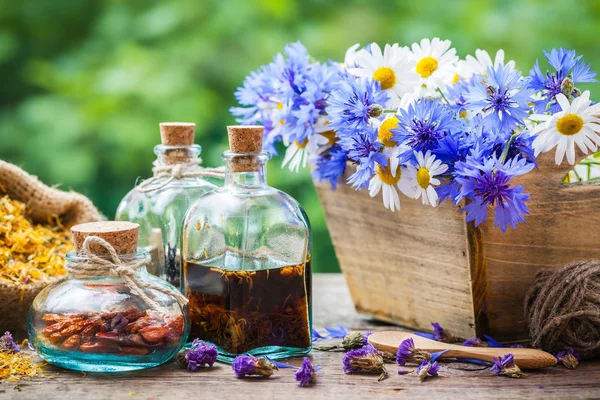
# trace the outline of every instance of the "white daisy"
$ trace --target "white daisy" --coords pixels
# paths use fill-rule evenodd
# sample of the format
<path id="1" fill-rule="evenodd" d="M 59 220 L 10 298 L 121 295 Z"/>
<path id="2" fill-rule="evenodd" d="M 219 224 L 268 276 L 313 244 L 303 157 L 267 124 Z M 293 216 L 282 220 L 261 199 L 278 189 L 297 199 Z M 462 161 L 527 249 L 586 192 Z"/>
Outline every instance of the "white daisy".
<path id="1" fill-rule="evenodd" d="M 401 97 L 405 94 L 413 92 L 419 87 L 419 78 L 415 71 L 415 62 L 412 57 L 410 51 L 407 47 L 400 47 L 396 44 L 392 45 L 386 44 L 383 53 L 377 43 L 373 43 L 369 46 L 369 50 L 363 48 L 355 54 L 348 57 L 354 62 L 354 67 L 348 69 L 348 72 L 356 76 L 372 78 L 380 83 L 382 90 L 389 91 L 390 101 L 387 105 L 389 107 L 396 107 Z"/>
<path id="2" fill-rule="evenodd" d="M 352 68 L 356 66 L 355 60 L 357 55 L 358 51 L 357 51 L 360 46 L 361 45 L 357 43 L 349 48 L 348 49 L 345 54 L 344 62 L 344 66 L 347 68 Z"/>
<path id="3" fill-rule="evenodd" d="M 285 156 L 282 164 L 282 168 L 289 164 L 290 171 L 297 173 L 300 167 L 305 168 L 310 157 L 319 153 L 323 150 L 322 146 L 327 145 L 330 141 L 327 137 L 319 133 L 314 133 L 311 137 L 306 139 L 302 142 L 295 141 L 289 144 L 286 150 Z"/>
<path id="4" fill-rule="evenodd" d="M 581 96 L 574 99 L 571 104 L 563 94 L 557 94 L 556 99 L 562 110 L 554 115 L 532 115 L 531 120 L 546 121 L 533 129 L 538 135 L 533 142 L 533 146 L 536 156 L 543 152 L 547 152 L 556 147 L 555 160 L 557 166 L 561 164 L 565 155 L 569 164 L 574 165 L 576 161 L 575 156 L 575 143 L 584 154 L 588 154 L 588 150 L 596 151 L 600 145 L 600 118 L 595 116 L 600 112 L 600 103 L 591 106 L 589 91 L 585 91 Z"/>
<path id="5" fill-rule="evenodd" d="M 447 40 L 442 41 L 438 38 L 434 38 L 430 41 L 429 39 L 422 39 L 420 43 L 412 43 L 412 50 L 415 60 L 415 72 L 419 75 L 421 83 L 424 87 L 426 94 L 431 94 L 438 88 L 443 89 L 451 82 L 455 72 L 455 65 L 458 61 L 455 48 L 450 48 L 451 41 Z"/>
<path id="6" fill-rule="evenodd" d="M 430 205 L 436 208 L 438 201 L 438 196 L 434 186 L 439 186 L 441 182 L 435 177 L 447 171 L 448 166 L 444 164 L 428 151 L 425 155 L 420 151 L 414 153 L 417 160 L 417 166 L 408 165 L 407 169 L 411 180 L 411 186 L 415 193 L 414 198 L 417 199 L 421 196 L 423 205 Z"/>
<path id="7" fill-rule="evenodd" d="M 400 199 L 396 187 L 408 197 L 413 197 L 414 193 L 411 187 L 405 168 L 399 165 L 398 157 L 389 157 L 387 166 L 382 166 L 378 164 L 376 168 L 376 172 L 369 182 L 369 193 L 371 197 L 375 197 L 382 190 L 384 206 L 392 211 L 400 210 Z"/>
<path id="8" fill-rule="evenodd" d="M 467 55 L 464 61 L 460 61 L 458 71 L 460 78 L 469 79 L 474 74 L 486 75 L 486 71 L 489 67 L 506 66 L 513 70 L 515 66 L 515 60 L 510 60 L 505 65 L 504 61 L 505 57 L 503 49 L 498 50 L 493 61 L 487 51 L 479 49 L 475 50 L 475 56 Z M 454 79 L 457 79 L 456 74 Z"/>

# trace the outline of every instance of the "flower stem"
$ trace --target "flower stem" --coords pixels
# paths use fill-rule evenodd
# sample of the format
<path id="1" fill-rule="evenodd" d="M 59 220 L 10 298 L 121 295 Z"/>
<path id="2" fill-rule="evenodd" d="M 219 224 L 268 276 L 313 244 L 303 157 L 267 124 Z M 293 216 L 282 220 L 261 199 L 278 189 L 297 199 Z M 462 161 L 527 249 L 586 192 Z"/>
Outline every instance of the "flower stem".
<path id="1" fill-rule="evenodd" d="M 443 100 L 448 104 L 450 103 L 446 97 L 443 93 L 440 88 L 435 89 L 439 92 Z"/>
<path id="2" fill-rule="evenodd" d="M 384 109 L 383 112 L 386 113 L 392 113 L 396 114 L 397 112 L 397 110 L 395 109 Z"/>
<path id="3" fill-rule="evenodd" d="M 521 133 L 520 132 L 516 132 L 511 135 L 511 136 L 505 145 L 501 154 L 499 161 L 501 164 L 504 164 L 508 155 L 508 154 L 510 147 Z"/>

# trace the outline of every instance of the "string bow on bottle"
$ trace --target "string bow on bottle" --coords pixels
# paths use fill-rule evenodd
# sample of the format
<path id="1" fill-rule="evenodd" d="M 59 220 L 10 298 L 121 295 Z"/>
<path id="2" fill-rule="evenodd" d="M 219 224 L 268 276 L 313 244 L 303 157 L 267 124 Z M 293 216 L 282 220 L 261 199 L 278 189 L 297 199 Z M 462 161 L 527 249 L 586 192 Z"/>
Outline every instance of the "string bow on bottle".
<path id="1" fill-rule="evenodd" d="M 151 262 L 150 256 L 148 255 L 142 259 L 138 259 L 129 261 L 121 259 L 112 245 L 105 240 L 97 236 L 88 236 L 84 240 L 80 254 L 87 259 L 76 262 L 65 262 L 65 268 L 71 273 L 83 276 L 109 276 L 122 278 L 133 293 L 137 294 L 141 298 L 155 310 L 162 308 L 155 300 L 151 298 L 145 293 L 144 289 L 152 289 L 171 296 L 175 298 L 181 306 L 188 304 L 188 299 L 180 293 L 171 289 L 147 280 L 140 280 L 136 275 L 137 269 Z M 92 246 L 101 246 L 107 251 L 108 257 L 99 255 L 92 248 Z"/>
<path id="2" fill-rule="evenodd" d="M 186 169 L 198 166 L 202 163 L 202 159 L 199 158 L 194 160 L 183 163 L 179 163 L 170 165 L 160 165 L 155 162 L 155 165 L 153 169 L 154 176 L 141 182 L 136 188 L 139 192 L 144 193 L 162 189 L 174 180 L 179 180 L 184 178 L 203 177 L 211 177 L 220 179 L 224 179 L 224 167 L 210 168 L 194 168 L 188 171 Z M 152 184 L 163 178 L 167 178 L 163 182 L 153 187 Z"/>

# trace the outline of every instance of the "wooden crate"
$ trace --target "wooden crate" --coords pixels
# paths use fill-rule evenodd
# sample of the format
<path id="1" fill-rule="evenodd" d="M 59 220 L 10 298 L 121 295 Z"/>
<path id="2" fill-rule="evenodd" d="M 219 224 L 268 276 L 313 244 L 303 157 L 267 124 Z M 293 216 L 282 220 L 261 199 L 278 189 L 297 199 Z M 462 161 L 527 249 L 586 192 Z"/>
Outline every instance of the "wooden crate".
<path id="1" fill-rule="evenodd" d="M 531 213 L 525 223 L 504 233 L 493 226 L 493 212 L 485 223 L 476 228 L 465 220 L 465 214 L 448 201 L 437 208 L 424 206 L 418 201 L 401 197 L 401 210 L 393 213 L 383 207 L 381 195 L 371 198 L 365 191 L 359 192 L 346 185 L 340 185 L 334 192 L 327 183 L 315 182 L 341 269 L 345 276 L 357 311 L 376 318 L 416 329 L 430 331 L 432 322 L 438 322 L 449 331 L 464 338 L 471 338 L 487 333 L 500 340 L 516 341 L 528 338 L 523 313 L 523 300 L 537 270 L 560 266 L 579 259 L 600 258 L 600 246 L 596 232 L 600 223 L 600 185 L 596 183 L 566 184 L 561 181 L 572 167 L 554 165 L 554 151 L 538 157 L 539 168 L 514 181 L 524 185 L 531 196 L 528 205 Z M 350 164 L 344 179 L 355 170 Z"/>

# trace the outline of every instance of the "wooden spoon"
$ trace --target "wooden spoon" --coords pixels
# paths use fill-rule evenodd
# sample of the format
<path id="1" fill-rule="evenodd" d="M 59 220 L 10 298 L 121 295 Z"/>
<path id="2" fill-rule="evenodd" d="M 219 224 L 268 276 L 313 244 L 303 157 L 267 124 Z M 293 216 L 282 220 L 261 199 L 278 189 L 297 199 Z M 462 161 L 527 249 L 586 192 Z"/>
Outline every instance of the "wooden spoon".
<path id="1" fill-rule="evenodd" d="M 549 353 L 537 349 L 511 348 L 471 347 L 434 341 L 408 332 L 396 331 L 384 331 L 371 334 L 368 338 L 368 342 L 378 350 L 396 353 L 400 345 L 405 339 L 412 338 L 414 342 L 415 347 L 430 352 L 436 352 L 450 349 L 439 358 L 468 358 L 482 361 L 491 362 L 494 357 L 501 357 L 509 353 L 513 355 L 515 364 L 522 369 L 537 369 L 555 366 L 557 362 L 555 357 Z"/>

